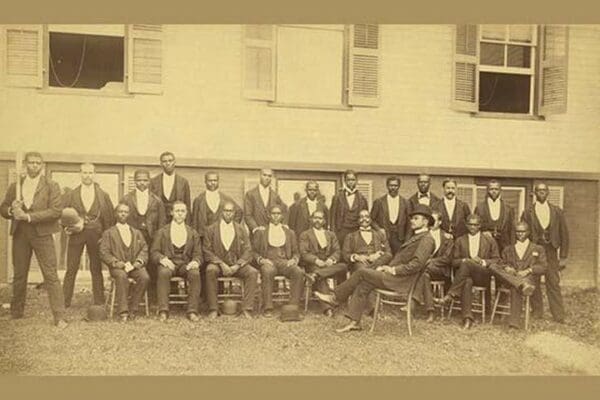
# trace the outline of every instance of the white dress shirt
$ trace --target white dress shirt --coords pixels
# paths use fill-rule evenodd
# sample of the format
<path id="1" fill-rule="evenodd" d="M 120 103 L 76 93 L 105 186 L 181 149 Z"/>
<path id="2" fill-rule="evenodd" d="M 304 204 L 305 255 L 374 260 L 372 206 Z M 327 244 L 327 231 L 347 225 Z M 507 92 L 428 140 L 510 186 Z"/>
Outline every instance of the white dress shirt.
<path id="1" fill-rule="evenodd" d="M 259 191 L 259 193 L 265 207 L 265 208 L 268 207 L 270 194 L 270 188 L 268 187 L 264 187 L 264 186 L 260 184 L 258 185 Z"/>
<path id="2" fill-rule="evenodd" d="M 82 183 L 80 192 L 81 196 L 81 200 L 83 205 L 86 212 L 89 212 L 93 203 L 95 198 L 95 193 L 94 186 L 93 184 L 87 185 L 83 184 Z"/>
<path id="3" fill-rule="evenodd" d="M 209 208 L 213 213 L 217 213 L 220 203 L 220 195 L 218 190 L 213 191 L 207 190 L 205 196 L 206 194 L 206 201 Z"/>
<path id="4" fill-rule="evenodd" d="M 285 233 L 281 224 L 275 225 L 270 222 L 268 233 L 268 242 L 270 246 L 275 247 L 280 247 L 285 245 L 286 239 Z"/>
<path id="5" fill-rule="evenodd" d="M 453 197 L 452 200 L 447 199 L 449 198 L 444 197 L 443 199 L 444 205 L 448 215 L 449 219 L 452 220 L 452 219 L 456 205 L 456 197 Z"/>
<path id="6" fill-rule="evenodd" d="M 314 211 L 315 212 L 317 209 L 317 200 L 310 200 L 307 196 L 306 201 L 307 205 L 309 214 L 310 217 Z"/>
<path id="7" fill-rule="evenodd" d="M 519 259 L 522 260 L 525 253 L 528 247 L 530 242 L 528 238 L 526 240 L 522 242 L 518 241 L 516 242 L 515 247 L 516 252 Z"/>
<path id="8" fill-rule="evenodd" d="M 543 229 L 549 228 L 548 227 L 550 223 L 550 208 L 547 201 L 543 203 L 537 202 L 536 202 L 534 208 L 535 206 L 535 213 L 539 222 Z"/>
<path id="9" fill-rule="evenodd" d="M 441 245 L 441 234 L 440 229 L 436 229 L 434 230 L 430 230 L 430 233 L 434 240 L 435 244 L 435 248 L 433 254 L 437 254 L 436 253 L 439 249 Z"/>
<path id="10" fill-rule="evenodd" d="M 221 241 L 226 251 L 229 251 L 235 237 L 235 231 L 234 227 L 233 222 L 227 223 L 221 218 L 220 227 L 220 233 Z"/>
<path id="11" fill-rule="evenodd" d="M 121 238 L 126 247 L 130 247 L 132 240 L 132 236 L 130 228 L 128 224 L 126 223 L 122 224 L 117 222 L 116 225 L 117 228 Z"/>
<path id="12" fill-rule="evenodd" d="M 389 213 L 389 219 L 391 223 L 395 223 L 397 221 L 399 212 L 400 197 L 399 196 L 393 197 L 388 194 L 387 197 L 387 201 Z"/>
<path id="13" fill-rule="evenodd" d="M 325 230 L 323 229 L 319 229 L 313 228 L 313 230 L 314 232 L 320 247 L 322 248 L 326 248 L 328 243 L 327 244 L 327 239 L 325 234 Z"/>
<path id="14" fill-rule="evenodd" d="M 346 200 L 349 208 L 351 208 L 353 207 L 356 195 L 356 190 L 350 192 L 346 189 L 344 193 L 345 193 Z"/>
<path id="15" fill-rule="evenodd" d="M 172 244 L 177 247 L 180 248 L 186 244 L 187 238 L 187 231 L 184 223 L 179 224 L 174 221 L 172 221 L 170 225 L 170 235 Z"/>
<path id="16" fill-rule="evenodd" d="M 372 229 L 364 229 L 366 230 L 360 229 L 360 234 L 363 239 L 368 246 L 372 241 L 373 237 Z"/>
<path id="17" fill-rule="evenodd" d="M 490 213 L 490 216 L 493 221 L 497 221 L 499 219 L 500 215 L 501 205 L 500 198 L 496 199 L 495 201 L 493 200 L 488 196 L 487 198 L 487 202 Z"/>
<path id="18" fill-rule="evenodd" d="M 430 206 L 430 193 L 428 192 L 423 196 L 421 197 L 421 192 L 417 193 L 417 197 L 418 203 L 425 205 Z"/>
<path id="19" fill-rule="evenodd" d="M 34 196 L 38 186 L 40 180 L 41 174 L 38 174 L 35 178 L 31 178 L 27 175 L 25 178 L 22 185 L 22 196 L 24 204 L 27 209 L 31 208 L 33 201 Z"/>
<path id="20" fill-rule="evenodd" d="M 469 252 L 470 257 L 473 258 L 477 257 L 478 255 L 480 244 L 480 239 L 481 235 L 479 231 L 478 233 L 474 235 L 468 234 Z"/>
<path id="21" fill-rule="evenodd" d="M 175 178 L 175 174 L 169 175 L 163 172 L 162 176 L 163 194 L 166 199 L 170 199 L 171 194 L 174 186 Z"/>
<path id="22" fill-rule="evenodd" d="M 143 192 L 139 190 L 136 187 L 135 196 L 136 196 L 137 210 L 140 215 L 145 215 L 147 211 L 149 202 L 149 190 L 147 189 Z"/>

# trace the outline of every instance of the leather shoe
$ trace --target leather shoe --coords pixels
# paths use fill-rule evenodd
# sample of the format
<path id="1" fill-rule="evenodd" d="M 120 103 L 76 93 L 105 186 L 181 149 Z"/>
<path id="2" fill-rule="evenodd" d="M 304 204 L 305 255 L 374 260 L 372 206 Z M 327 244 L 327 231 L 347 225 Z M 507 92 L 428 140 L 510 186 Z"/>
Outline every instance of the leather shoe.
<path id="1" fill-rule="evenodd" d="M 271 310 L 266 310 L 263 312 L 263 316 L 266 318 L 273 318 L 274 316 L 273 311 Z"/>
<path id="2" fill-rule="evenodd" d="M 426 321 L 428 323 L 433 323 L 435 319 L 435 316 L 433 311 L 430 311 L 426 314 L 428 314 Z"/>
<path id="3" fill-rule="evenodd" d="M 129 319 L 129 315 L 126 313 L 119 315 L 119 321 L 124 323 L 128 321 Z"/>
<path id="4" fill-rule="evenodd" d="M 315 291 L 314 293 L 317 298 L 321 301 L 332 306 L 336 307 L 340 304 L 336 301 L 335 294 L 326 294 Z"/>
<path id="5" fill-rule="evenodd" d="M 472 328 L 473 322 L 470 318 L 466 318 L 463 323 L 462 329 L 467 330 Z"/>
<path id="6" fill-rule="evenodd" d="M 159 321 L 162 322 L 166 322 L 168 320 L 168 316 L 167 312 L 163 312 L 165 311 L 159 313 Z"/>
<path id="7" fill-rule="evenodd" d="M 251 319 L 253 318 L 251 312 L 248 310 L 242 310 L 240 314 L 239 314 L 242 318 L 247 319 Z"/>
<path id="8" fill-rule="evenodd" d="M 351 321 L 350 323 L 343 327 L 335 330 L 339 333 L 344 333 L 354 331 L 358 331 L 362 330 L 362 329 L 361 325 L 357 322 L 355 321 Z"/>
<path id="9" fill-rule="evenodd" d="M 197 313 L 193 312 L 189 313 L 187 315 L 188 320 L 192 322 L 198 322 L 200 319 Z"/>
<path id="10" fill-rule="evenodd" d="M 535 289 L 535 286 L 526 283 L 522 285 L 522 292 L 524 296 L 531 296 L 533 293 Z"/>
<path id="11" fill-rule="evenodd" d="M 68 325 L 68 323 L 64 320 L 60 319 L 62 320 L 57 321 L 56 326 L 59 329 L 65 329 Z"/>
<path id="12" fill-rule="evenodd" d="M 453 300 L 451 296 L 449 295 L 445 295 L 442 299 L 436 298 L 434 299 L 434 303 L 438 305 L 448 306 L 452 301 Z"/>
<path id="13" fill-rule="evenodd" d="M 214 320 L 215 319 L 218 317 L 218 312 L 213 310 L 214 311 L 210 311 L 208 315 L 208 319 Z"/>
<path id="14" fill-rule="evenodd" d="M 333 310 L 331 309 L 326 309 L 323 313 L 326 317 L 331 318 L 333 317 Z"/>

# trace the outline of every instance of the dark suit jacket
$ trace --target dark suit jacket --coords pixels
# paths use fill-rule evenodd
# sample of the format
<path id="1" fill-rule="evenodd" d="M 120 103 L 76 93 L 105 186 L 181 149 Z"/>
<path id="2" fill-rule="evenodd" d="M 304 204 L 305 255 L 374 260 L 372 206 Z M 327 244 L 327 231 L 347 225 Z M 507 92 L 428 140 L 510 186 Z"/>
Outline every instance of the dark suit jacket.
<path id="1" fill-rule="evenodd" d="M 211 209 L 208 206 L 206 199 L 206 192 L 203 192 L 194 199 L 191 213 L 192 215 L 191 221 L 191 226 L 203 237 L 207 228 L 211 225 L 221 220 L 222 209 L 225 202 L 233 202 L 235 211 L 234 222 L 241 223 L 243 216 L 243 211 L 235 201 L 229 196 L 219 191 L 220 201 L 219 206 L 216 213 L 213 213 Z"/>
<path id="2" fill-rule="evenodd" d="M 239 224 L 234 222 L 235 237 L 228 252 L 226 251 L 222 243 L 220 232 L 220 221 L 218 221 L 206 228 L 203 240 L 203 245 L 204 257 L 208 263 L 219 264 L 224 262 L 229 265 L 236 264 L 243 266 L 251 262 L 253 255 L 249 238 L 245 228 Z M 230 256 L 230 260 L 226 259 Z"/>
<path id="3" fill-rule="evenodd" d="M 427 262 L 427 266 L 430 267 L 442 269 L 444 272 L 444 276 L 449 277 L 450 275 L 450 268 L 453 258 L 454 240 L 450 239 L 445 236 L 445 232 L 441 231 L 440 233 L 441 243 L 439 248 L 436 252 L 432 254 L 430 259 Z"/>
<path id="4" fill-rule="evenodd" d="M 115 224 L 115 216 L 114 207 L 109 195 L 103 190 L 100 187 L 97 183 L 94 183 L 95 197 L 94 202 L 97 202 L 99 211 L 98 221 L 100 222 L 103 231 Z M 63 197 L 63 208 L 70 207 L 75 209 L 81 217 L 85 217 L 86 211 L 81 198 L 81 184 L 67 194 Z"/>
<path id="5" fill-rule="evenodd" d="M 307 203 L 307 199 L 305 196 L 289 208 L 289 227 L 299 236 L 305 231 L 312 227 Z M 322 201 L 317 201 L 317 205 L 316 210 L 324 212 L 325 223 L 328 224 L 329 215 L 329 211 L 326 205 Z"/>
<path id="6" fill-rule="evenodd" d="M 480 240 L 478 252 L 478 257 L 484 260 L 488 266 L 497 262 L 500 258 L 498 247 L 496 241 L 488 235 L 481 233 L 480 236 Z M 468 234 L 458 237 L 455 242 L 453 259 L 452 264 L 455 268 L 459 266 L 463 258 L 470 258 Z"/>
<path id="7" fill-rule="evenodd" d="M 498 262 L 503 266 L 507 265 L 512 267 L 519 271 L 531 268 L 533 273 L 540 275 L 545 273 L 547 268 L 547 259 L 543 246 L 536 244 L 530 241 L 530 243 L 525 252 L 523 259 L 519 259 L 514 245 L 506 247 L 502 252 L 502 259 Z"/>
<path id="8" fill-rule="evenodd" d="M 132 241 L 129 249 L 125 246 L 122 240 L 117 227 L 114 225 L 103 232 L 100 242 L 99 252 L 102 262 L 112 268 L 116 267 L 116 262 L 130 262 L 136 267 L 143 267 L 148 262 L 148 247 L 142 233 L 138 230 L 130 226 Z"/>
<path id="9" fill-rule="evenodd" d="M 401 244 L 405 240 L 408 222 L 408 214 L 407 212 L 408 208 L 407 201 L 401 196 L 399 196 L 399 205 L 398 218 L 395 224 L 391 224 L 389 217 L 389 211 L 387 199 L 387 194 L 373 201 L 371 216 L 373 222 L 373 226 L 377 229 L 384 229 L 389 236 L 391 232 L 398 237 Z"/>
<path id="10" fill-rule="evenodd" d="M 481 232 L 493 232 L 497 230 L 499 237 L 496 239 L 501 250 L 515 242 L 515 229 L 514 225 L 515 221 L 514 209 L 507 204 L 503 199 L 500 199 L 500 214 L 497 221 L 493 221 L 491 217 L 487 197 L 483 202 L 479 203 L 475 209 L 474 213 L 480 216 L 481 222 Z"/>
<path id="11" fill-rule="evenodd" d="M 30 210 L 27 211 L 31 219 L 31 224 L 33 225 L 38 236 L 44 236 L 53 234 L 59 230 L 58 220 L 61 214 L 61 204 L 60 189 L 57 183 L 42 175 L 40 177 L 38 185 L 34 194 L 33 201 Z M 10 231 L 11 236 L 16 230 L 19 223 L 27 223 L 27 221 L 15 221 L 9 211 L 12 203 L 16 198 L 16 184 L 12 183 L 9 187 L 5 196 L 4 200 L 0 206 L 0 213 L 4 218 L 12 220 Z M 25 179 L 21 179 L 21 186 L 23 181 Z"/>
<path id="12" fill-rule="evenodd" d="M 167 223 L 171 221 L 171 217 L 170 212 L 173 202 L 177 200 L 183 201 L 186 205 L 188 211 L 187 222 L 191 221 L 191 199 L 189 183 L 187 179 L 176 173 L 173 187 L 170 198 L 165 198 L 163 192 L 163 186 L 162 179 L 164 173 L 159 173 L 150 180 L 149 190 L 159 198 L 163 204 Z"/>
<path id="13" fill-rule="evenodd" d="M 260 226 L 264 226 L 268 225 L 270 221 L 269 210 L 273 206 L 277 205 L 281 207 L 284 218 L 284 223 L 287 223 L 287 207 L 276 192 L 269 188 L 269 200 L 266 208 L 264 205 L 257 186 L 246 193 L 244 199 L 244 219 L 251 232 L 256 228 Z"/>
<path id="14" fill-rule="evenodd" d="M 325 248 L 321 248 L 313 229 L 311 228 L 302 233 L 299 238 L 299 249 L 302 262 L 307 265 L 314 265 L 317 259 L 324 261 L 330 258 L 334 259 L 336 263 L 341 260 L 341 249 L 336 235 L 331 231 L 325 229 L 325 236 L 327 241 L 327 245 Z"/>
<path id="15" fill-rule="evenodd" d="M 560 247 L 560 258 L 567 258 L 569 251 L 569 234 L 563 211 L 558 207 L 548 202 L 550 209 L 550 223 L 548 227 L 548 238 L 551 244 L 555 249 Z M 530 239 L 535 243 L 543 245 L 545 243 L 544 238 L 544 230 L 541 226 L 535 212 L 534 203 L 526 209 L 521 217 L 521 219 L 529 224 L 531 232 Z"/>
<path id="16" fill-rule="evenodd" d="M 253 239 L 255 254 L 257 257 L 257 262 L 259 257 L 263 258 L 267 258 L 267 251 L 269 246 L 268 242 L 269 226 L 267 226 L 265 230 L 260 230 L 255 233 Z M 294 258 L 299 261 L 300 257 L 295 233 L 290 229 L 284 226 L 283 229 L 285 233 L 286 239 L 284 247 L 285 247 L 285 256 L 287 260 Z"/>
<path id="17" fill-rule="evenodd" d="M 457 198 L 453 215 L 449 217 L 445 206 L 443 200 L 439 201 L 437 208 L 442 214 L 442 220 L 441 229 L 449 233 L 453 234 L 454 238 L 461 237 L 467 233 L 466 224 L 466 217 L 471 214 L 470 207 L 465 203 Z"/>
<path id="18" fill-rule="evenodd" d="M 137 229 L 142 229 L 142 221 L 145 226 L 150 237 L 153 237 L 155 233 L 159 229 L 166 223 L 165 210 L 161 200 L 154 194 L 150 191 L 149 196 L 148 207 L 145 216 L 140 215 L 137 210 L 137 202 L 135 194 L 135 189 L 123 197 L 122 201 L 128 204 L 130 208 L 130 211 L 127 223 Z"/>
<path id="19" fill-rule="evenodd" d="M 172 260 L 175 255 L 174 249 L 170 235 L 170 224 L 165 225 L 157 231 L 153 238 L 150 255 L 152 262 L 158 265 L 161 259 L 166 257 Z M 197 232 L 192 228 L 186 224 L 187 239 L 183 251 L 184 266 L 190 262 L 195 261 L 201 266 L 203 262 L 201 238 Z"/>
<path id="20" fill-rule="evenodd" d="M 343 188 L 340 191 L 333 196 L 332 201 L 330 215 L 330 229 L 337 232 L 343 229 L 350 230 L 359 229 L 358 216 L 359 212 L 363 210 L 368 210 L 368 201 L 357 189 L 352 208 L 349 208 Z"/>
<path id="21" fill-rule="evenodd" d="M 378 251 L 382 251 L 384 253 L 371 265 L 374 267 L 387 264 L 392 258 L 391 250 L 389 244 L 385 236 L 376 230 L 372 230 L 372 243 L 371 248 L 375 249 L 375 251 L 369 251 L 369 247 L 365 242 L 361 235 L 359 229 L 347 235 L 345 238 L 342 249 L 342 256 L 345 262 L 352 263 L 351 258 L 352 254 L 369 255 Z"/>
<path id="22" fill-rule="evenodd" d="M 420 204 L 418 201 L 418 196 L 419 192 L 418 192 L 414 194 L 407 200 L 407 212 L 409 215 L 411 211 L 415 209 L 418 204 Z M 441 198 L 430 192 L 430 207 L 432 210 L 435 209 L 439 209 L 439 203 L 441 202 Z"/>

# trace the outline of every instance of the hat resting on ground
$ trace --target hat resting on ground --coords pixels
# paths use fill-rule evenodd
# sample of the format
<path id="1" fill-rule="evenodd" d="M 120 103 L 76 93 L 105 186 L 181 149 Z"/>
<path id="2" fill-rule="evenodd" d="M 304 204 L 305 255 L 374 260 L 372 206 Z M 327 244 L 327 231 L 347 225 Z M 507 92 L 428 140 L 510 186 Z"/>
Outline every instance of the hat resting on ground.
<path id="1" fill-rule="evenodd" d="M 83 319 L 88 322 L 98 321 L 102 321 L 107 319 L 107 316 L 106 311 L 104 307 L 99 305 L 92 305 L 87 308 L 86 317 Z"/>
<path id="2" fill-rule="evenodd" d="M 302 319 L 300 313 L 299 308 L 297 305 L 293 305 L 287 304 L 289 305 L 283 305 L 281 308 L 280 320 L 283 322 L 295 321 L 299 321 Z"/>

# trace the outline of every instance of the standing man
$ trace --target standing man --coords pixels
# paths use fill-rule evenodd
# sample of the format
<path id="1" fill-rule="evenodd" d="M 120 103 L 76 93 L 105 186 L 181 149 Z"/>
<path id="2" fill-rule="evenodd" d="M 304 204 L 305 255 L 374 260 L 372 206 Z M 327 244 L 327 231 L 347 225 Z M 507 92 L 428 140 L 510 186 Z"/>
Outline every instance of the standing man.
<path id="1" fill-rule="evenodd" d="M 405 239 L 406 233 L 408 226 L 408 207 L 407 202 L 399 193 L 401 182 L 399 177 L 393 176 L 386 179 L 388 194 L 385 195 L 375 200 L 371 212 L 371 216 L 374 228 L 379 230 L 385 233 L 391 248 L 392 254 L 396 253 Z"/>
<path id="2" fill-rule="evenodd" d="M 150 279 L 145 268 L 148 258 L 148 247 L 142 232 L 128 225 L 127 221 L 130 208 L 126 203 L 119 203 L 116 208 L 116 224 L 103 232 L 99 247 L 100 258 L 109 268 L 110 274 L 114 279 L 118 308 L 117 312 L 122 323 L 134 318 L 145 293 Z M 129 297 L 129 277 L 134 280 L 133 292 Z"/>
<path id="3" fill-rule="evenodd" d="M 69 237 L 67 253 L 67 269 L 64 277 L 63 286 L 65 302 L 65 306 L 70 307 L 77 273 L 79 269 L 82 254 L 85 246 L 89 257 L 94 305 L 103 305 L 105 300 L 102 267 L 99 251 L 99 241 L 104 231 L 115 223 L 113 204 L 109 196 L 95 181 L 95 166 L 90 163 L 85 163 L 80 166 L 81 185 L 65 194 L 62 206 L 75 209 L 84 222 L 83 230 L 79 232 L 71 232 L 70 228 L 65 228 L 65 232 Z"/>
<path id="4" fill-rule="evenodd" d="M 457 182 L 451 178 L 446 178 L 443 183 L 444 196 L 438 207 L 442 213 L 442 222 L 441 229 L 453 236 L 455 239 L 460 237 L 467 233 L 467 228 L 465 222 L 466 218 L 471 214 L 469 206 L 462 201 L 456 198 Z"/>
<path id="5" fill-rule="evenodd" d="M 166 217 L 166 223 L 170 222 L 172 218 L 171 208 L 174 201 L 182 201 L 190 211 L 191 207 L 191 201 L 190 188 L 188 180 L 175 172 L 175 157 L 172 152 L 166 151 L 161 154 L 159 158 L 163 172 L 152 178 L 150 182 L 150 191 L 160 198 L 164 207 L 164 213 Z M 187 219 L 191 219 L 191 212 Z"/>
<path id="6" fill-rule="evenodd" d="M 208 264 L 206 271 L 206 296 L 209 308 L 209 318 L 213 319 L 218 316 L 218 303 L 217 298 L 218 284 L 217 277 L 222 276 L 227 277 L 231 276 L 239 278 L 243 281 L 244 291 L 241 315 L 247 319 L 251 318 L 257 286 L 258 271 L 251 264 L 253 255 L 248 235 L 245 228 L 234 219 L 236 212 L 236 205 L 230 201 L 224 201 L 220 220 L 211 225 L 206 229 L 203 244 L 204 255 Z"/>
<path id="7" fill-rule="evenodd" d="M 191 226 L 200 234 L 201 238 L 204 237 L 206 229 L 211 225 L 221 220 L 221 216 L 224 204 L 229 203 L 233 204 L 234 208 L 234 221 L 239 224 L 242 220 L 243 216 L 243 211 L 233 199 L 219 190 L 219 174 L 214 171 L 210 171 L 205 174 L 205 184 L 206 190 L 198 195 L 193 201 L 192 218 Z"/>
<path id="8" fill-rule="evenodd" d="M 408 213 L 412 212 L 416 208 L 418 204 L 429 206 L 431 210 L 438 208 L 441 199 L 430 191 L 431 180 L 430 175 L 426 174 L 420 174 L 417 178 L 417 192 L 408 199 Z"/>
<path id="9" fill-rule="evenodd" d="M 545 275 L 545 281 L 548 301 L 553 318 L 556 322 L 564 323 L 565 314 L 560 286 L 560 269 L 566 266 L 569 249 L 569 234 L 565 218 L 562 209 L 547 201 L 549 191 L 546 183 L 538 183 L 534 188 L 536 202 L 526 209 L 520 219 L 527 222 L 531 230 L 531 240 L 535 243 L 543 246 L 546 254 L 548 265 Z M 543 318 L 543 302 L 539 282 L 540 276 L 536 276 L 536 289 L 531 298 L 532 302 L 533 316 L 537 318 Z"/>
<path id="10" fill-rule="evenodd" d="M 270 223 L 265 229 L 257 230 L 253 239 L 256 260 L 260 267 L 263 294 L 264 298 L 264 317 L 273 317 L 273 307 L 272 294 L 275 275 L 282 275 L 290 279 L 290 304 L 298 306 L 304 282 L 304 272 L 299 268 L 298 263 L 300 258 L 295 233 L 281 223 L 283 218 L 280 206 L 273 206 L 270 210 Z"/>
<path id="11" fill-rule="evenodd" d="M 362 268 L 374 269 L 382 265 L 386 265 L 393 257 L 386 235 L 371 228 L 371 220 L 369 212 L 366 209 L 359 212 L 359 229 L 347 235 L 343 244 L 342 253 L 342 257 L 349 267 L 350 272 L 353 273 Z"/>
<path id="12" fill-rule="evenodd" d="M 453 298 L 459 298 L 462 294 L 461 303 L 464 329 L 470 329 L 473 323 L 472 306 L 472 289 L 473 285 L 480 286 L 488 288 L 487 293 L 487 304 L 490 304 L 489 297 L 489 292 L 491 274 L 490 265 L 499 261 L 500 257 L 496 241 L 488 235 L 482 235 L 480 231 L 481 223 L 478 215 L 472 214 L 467 217 L 466 225 L 469 233 L 456 239 L 452 264 L 454 268 L 459 268 L 447 295 L 440 302 L 444 304 L 449 304 Z"/>
<path id="13" fill-rule="evenodd" d="M 312 228 L 305 231 L 299 236 L 299 245 L 301 260 L 310 278 L 314 281 L 313 288 L 322 293 L 328 294 L 332 292 L 327 282 L 327 278 L 333 278 L 338 283 L 344 281 L 346 276 L 347 268 L 346 264 L 339 262 L 341 259 L 341 252 L 339 243 L 334 233 L 324 228 L 326 219 L 324 211 L 316 210 L 312 213 Z M 330 306 L 323 303 L 323 313 L 329 317 L 334 316 Z"/>
<path id="14" fill-rule="evenodd" d="M 420 204 L 410 216 L 411 226 L 414 232 L 411 238 L 402 245 L 394 260 L 392 265 L 383 265 L 374 270 L 365 268 L 359 270 L 346 281 L 337 287 L 332 295 L 316 292 L 315 295 L 321 300 L 335 307 L 349 298 L 347 316 L 351 320 L 347 325 L 337 330 L 339 332 L 347 332 L 362 329 L 360 323 L 362 315 L 367 307 L 369 294 L 375 289 L 393 290 L 402 293 L 408 293 L 411 285 L 418 274 L 425 266 L 426 261 L 430 258 L 435 246 L 434 239 L 428 233 L 428 227 L 433 221 L 429 207 Z M 420 301 L 419 296 L 414 299 Z"/>
<path id="15" fill-rule="evenodd" d="M 201 239 L 198 233 L 185 223 L 187 215 L 187 206 L 182 201 L 176 200 L 172 205 L 172 221 L 160 228 L 154 237 L 151 249 L 151 257 L 157 268 L 157 289 L 159 320 L 164 322 L 168 319 L 169 307 L 170 280 L 174 275 L 186 279 L 188 295 L 186 314 L 190 321 L 195 322 L 199 320 L 198 312 L 201 286 L 200 267 L 203 263 Z"/>
<path id="16" fill-rule="evenodd" d="M 368 204 L 367 200 L 357 189 L 357 176 L 355 172 L 351 170 L 346 170 L 343 176 L 343 188 L 333 197 L 331 207 L 329 228 L 336 233 L 339 243 L 343 245 L 345 237 L 350 233 L 356 231 L 359 227 L 359 213 L 363 210 L 368 210 Z"/>
<path id="17" fill-rule="evenodd" d="M 305 188 L 306 196 L 297 201 L 290 207 L 289 220 L 289 227 L 295 232 L 297 237 L 298 237 L 305 231 L 312 227 L 311 217 L 315 211 L 320 211 L 324 216 L 324 224 L 323 228 L 326 228 L 326 224 L 328 220 L 329 211 L 326 205 L 318 199 L 319 191 L 319 184 L 315 181 L 308 181 Z"/>
<path id="18" fill-rule="evenodd" d="M 56 326 L 62 329 L 67 326 L 64 316 L 65 312 L 63 293 L 57 273 L 57 264 L 54 240 L 52 234 L 59 231 L 58 220 L 61 214 L 60 189 L 58 184 L 41 174 L 44 164 L 41 154 L 37 152 L 27 152 L 24 157 L 27 173 L 25 177 L 17 176 L 17 182 L 10 185 L 0 208 L 0 212 L 4 218 L 11 220 L 10 234 L 13 236 L 12 253 L 14 272 L 11 305 L 11 314 L 13 319 L 23 318 L 26 299 L 27 280 L 33 251 L 34 251 L 44 278 L 44 286 L 48 292 L 50 304 Z M 21 197 L 17 198 L 17 183 L 20 187 Z"/>
<path id="19" fill-rule="evenodd" d="M 514 243 L 514 236 L 515 232 L 514 228 L 515 218 L 514 209 L 507 204 L 501 197 L 501 185 L 498 180 L 492 179 L 487 183 L 487 193 L 486 198 L 483 202 L 479 203 L 475 209 L 474 213 L 480 216 L 482 232 L 490 234 L 497 242 L 500 252 L 506 247 Z"/>
<path id="20" fill-rule="evenodd" d="M 269 211 L 273 206 L 278 206 L 282 214 L 282 222 L 285 223 L 287 215 L 287 207 L 276 192 L 270 188 L 271 183 L 273 176 L 273 171 L 270 169 L 262 169 L 260 172 L 260 181 L 257 187 L 250 190 L 245 194 L 244 203 L 244 218 L 247 225 L 250 230 L 251 235 L 254 235 L 257 230 L 264 230 L 269 223 L 270 219 Z"/>

